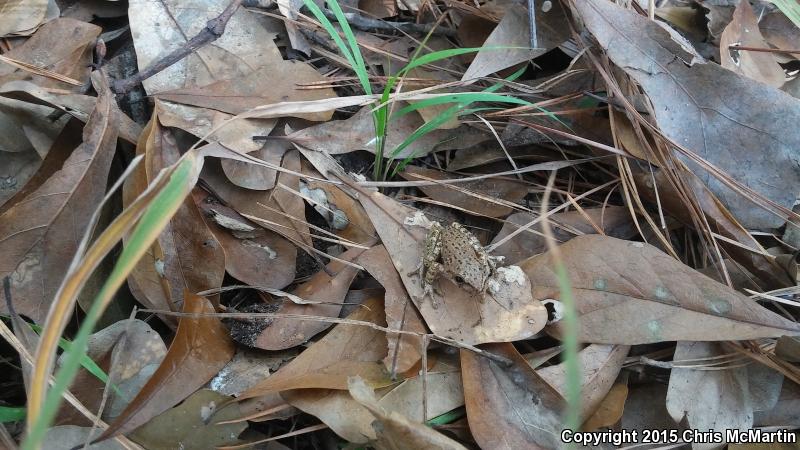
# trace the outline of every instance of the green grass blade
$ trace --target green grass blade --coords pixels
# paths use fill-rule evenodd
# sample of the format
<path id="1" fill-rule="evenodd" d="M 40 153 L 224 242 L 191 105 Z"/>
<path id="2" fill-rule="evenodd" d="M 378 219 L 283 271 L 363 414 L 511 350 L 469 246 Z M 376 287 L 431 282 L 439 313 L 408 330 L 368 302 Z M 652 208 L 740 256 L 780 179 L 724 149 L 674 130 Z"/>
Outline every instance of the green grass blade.
<path id="1" fill-rule="evenodd" d="M 98 379 L 105 384 L 109 384 L 109 377 L 88 355 L 84 354 L 81 360 L 81 366 Z M 72 342 L 60 337 L 59 342 L 59 348 L 66 352 L 71 348 Z M 42 327 L 35 324 L 28 324 L 38 335 L 42 332 Z M 123 395 L 116 385 L 110 385 L 118 395 Z"/>
<path id="2" fill-rule="evenodd" d="M 466 415 L 466 411 L 464 407 L 461 407 L 448 412 L 447 412 L 427 421 L 426 425 L 432 426 L 443 425 L 451 423 L 465 416 Z"/>
<path id="3" fill-rule="evenodd" d="M 365 63 L 359 48 L 357 40 L 340 6 L 336 0 L 329 0 L 328 5 L 337 19 L 350 46 L 351 53 L 354 59 L 351 64 L 359 79 L 364 89 L 367 94 L 372 94 L 372 91 Z M 303 0 L 306 2 L 313 2 L 313 0 Z"/>
<path id="4" fill-rule="evenodd" d="M 22 445 L 22 450 L 36 450 L 40 448 L 42 439 L 52 423 L 59 408 L 61 397 L 72 382 L 77 372 L 91 333 L 103 312 L 138 261 L 150 247 L 190 192 L 196 181 L 202 166 L 202 157 L 198 157 L 196 153 L 186 153 L 176 165 L 166 184 L 149 205 L 132 232 L 128 242 L 88 311 L 70 349 L 64 354 L 62 366 L 56 375 L 54 384 L 47 393 L 40 413 L 34 416 L 28 435 Z M 102 234 L 97 241 L 104 239 Z"/>
<path id="5" fill-rule="evenodd" d="M 25 419 L 26 413 L 26 408 L 22 407 L 12 407 L 0 406 L 0 423 L 17 422 Z"/>
<path id="6" fill-rule="evenodd" d="M 796 26 L 800 28 L 800 3 L 797 2 L 797 0 L 771 0 L 773 4 L 775 4 Z"/>
<path id="7" fill-rule="evenodd" d="M 531 106 L 530 102 L 510 96 L 488 92 L 468 92 L 464 93 L 453 93 L 418 101 L 401 109 L 394 114 L 392 118 L 398 118 L 404 115 L 422 108 L 444 104 L 454 103 L 466 105 L 472 103 L 504 103 L 515 104 L 523 106 Z"/>

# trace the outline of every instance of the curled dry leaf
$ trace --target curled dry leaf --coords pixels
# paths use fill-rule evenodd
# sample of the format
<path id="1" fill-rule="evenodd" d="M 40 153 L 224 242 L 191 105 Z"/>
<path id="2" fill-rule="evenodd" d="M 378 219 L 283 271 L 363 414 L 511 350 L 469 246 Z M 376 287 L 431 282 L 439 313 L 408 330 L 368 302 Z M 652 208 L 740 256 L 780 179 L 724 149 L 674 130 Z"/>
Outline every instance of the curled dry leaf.
<path id="1" fill-rule="evenodd" d="M 727 353 L 720 343 L 704 342 L 683 342 L 677 343 L 674 359 L 677 362 L 691 360 L 685 364 L 697 367 L 682 368 L 674 367 L 671 372 L 666 401 L 667 408 L 670 415 L 676 423 L 686 422 L 690 428 L 701 430 L 713 430 L 724 434 L 727 429 L 744 431 L 753 428 L 753 409 L 748 388 L 747 367 L 727 367 L 722 370 L 718 367 L 703 367 L 703 360 L 711 363 L 720 356 Z M 725 442 L 716 444 L 694 444 L 693 448 L 710 449 L 723 447 Z"/>
<path id="2" fill-rule="evenodd" d="M 272 168 L 257 165 L 241 161 L 229 159 L 223 159 L 221 162 L 222 168 L 228 179 L 234 184 L 243 188 L 255 190 L 267 190 L 271 189 L 275 186 L 277 175 L 277 171 Z M 291 148 L 291 144 L 283 140 L 275 139 L 266 141 L 261 149 L 251 152 L 249 155 L 272 164 L 277 167 L 280 166 L 284 154 Z"/>
<path id="3" fill-rule="evenodd" d="M 297 247 L 274 232 L 265 229 L 241 216 L 235 211 L 219 203 L 215 198 L 199 188 L 195 188 L 192 193 L 196 204 L 203 213 L 210 228 L 225 251 L 225 269 L 233 277 L 249 285 L 267 288 L 282 289 L 294 280 L 296 267 Z"/>
<path id="4" fill-rule="evenodd" d="M 0 279 L 9 276 L 11 280 L 16 310 L 40 323 L 45 317 L 51 301 L 61 283 L 64 270 L 70 263 L 92 215 L 103 197 L 103 190 L 97 188 L 98 184 L 105 185 L 117 138 L 113 99 L 103 75 L 98 72 L 92 79 L 99 94 L 95 109 L 89 119 L 83 133 L 83 143 L 77 147 L 65 161 L 62 167 L 36 189 L 0 215 L 0 254 L 4 255 L 0 268 Z M 0 311 L 7 312 L 4 303 Z"/>
<path id="5" fill-rule="evenodd" d="M 358 262 L 385 288 L 385 301 L 386 321 L 389 328 L 419 333 L 427 333 L 425 323 L 417 310 L 412 303 L 403 285 L 402 279 L 393 265 L 389 254 L 383 245 L 378 245 L 360 255 Z M 412 368 L 421 359 L 422 337 L 407 334 L 387 333 L 388 353 L 384 361 L 385 367 L 393 373 L 404 372 Z"/>
<path id="6" fill-rule="evenodd" d="M 377 423 L 372 424 L 377 436 L 376 448 L 381 449 L 404 450 L 412 450 L 424 448 L 430 448 L 446 450 L 464 450 L 465 446 L 418 422 L 414 422 L 394 411 L 388 412 L 384 410 L 378 402 L 372 389 L 359 377 L 351 377 L 348 381 L 349 392 L 356 401 L 368 409 L 375 418 Z"/>
<path id="7" fill-rule="evenodd" d="M 464 209 L 469 212 L 495 218 L 505 216 L 511 213 L 514 209 L 510 204 L 519 202 L 528 194 L 528 186 L 521 182 L 503 178 L 489 178 L 475 181 L 454 184 L 422 186 L 419 188 L 429 197 L 443 203 Z M 415 166 L 406 166 L 405 170 L 400 175 L 407 180 L 411 181 L 452 179 L 447 173 Z"/>
<path id="8" fill-rule="evenodd" d="M 223 368 L 234 355 L 235 347 L 226 329 L 217 317 L 181 317 L 176 334 L 163 361 L 150 379 L 128 406 L 109 427 L 98 440 L 102 440 L 120 434 L 125 434 L 139 427 L 183 400 L 205 384 Z M 187 292 L 184 299 L 184 313 L 213 313 L 214 309 L 208 300 Z"/>
<path id="9" fill-rule="evenodd" d="M 562 444 L 560 438 L 565 400 L 555 389 L 532 369 L 527 362 L 510 343 L 488 344 L 483 349 L 510 359 L 513 364 L 509 367 L 503 367 L 492 361 L 465 350 L 461 350 L 461 361 L 467 416 L 472 434 L 481 448 L 514 449 L 524 448 L 537 449 L 559 448 Z"/>
<path id="10" fill-rule="evenodd" d="M 320 302 L 316 304 L 298 304 L 286 298 L 276 313 L 284 314 L 328 317 L 338 317 L 343 302 L 352 282 L 359 270 L 354 267 L 334 260 L 327 265 L 326 270 L 321 270 L 316 273 L 306 282 L 296 288 L 293 294 L 303 299 Z M 282 350 L 302 344 L 321 332 L 329 328 L 333 323 L 317 320 L 298 320 L 294 318 L 276 318 L 266 322 L 266 326 L 255 339 L 253 346 L 266 350 Z M 338 258 L 352 263 L 364 250 L 360 248 L 352 248 Z M 371 304 L 380 300 L 373 298 Z"/>
<path id="11" fill-rule="evenodd" d="M 800 133 L 786 133 L 800 121 L 800 101 L 781 91 L 750 80 L 712 63 L 697 62 L 696 55 L 674 40 L 668 31 L 647 18 L 615 5 L 607 0 L 573 1 L 574 7 L 587 28 L 606 51 L 611 61 L 621 68 L 641 86 L 653 105 L 656 122 L 664 135 L 703 158 L 735 179 L 769 199 L 789 209 L 795 201 L 800 180 L 800 167 L 794 163 L 796 151 L 800 146 Z M 782 226 L 784 219 L 754 207 L 752 202 L 729 188 L 694 162 L 679 154 L 691 169 L 727 207 L 746 229 L 774 228 Z"/>
<path id="12" fill-rule="evenodd" d="M 406 223 L 424 223 L 426 219 L 422 213 L 402 205 L 380 193 L 363 191 L 359 198 L 378 232 L 406 289 L 431 330 L 434 334 L 469 344 L 512 341 L 524 339 L 537 333 L 545 325 L 547 314 L 545 308 L 537 301 L 533 300 L 527 291 L 530 281 L 515 266 L 499 269 L 496 279 L 499 289 L 492 295 L 487 294 L 481 302 L 480 296 L 468 292 L 443 277 L 437 285 L 442 296 L 436 300 L 439 305 L 435 308 L 430 296 L 425 296 L 420 278 L 413 274 L 423 259 L 425 237 L 428 230 L 422 226 Z"/>
<path id="13" fill-rule="evenodd" d="M 579 364 L 582 373 L 581 402 L 581 418 L 585 419 L 595 412 L 599 404 L 605 398 L 618 376 L 630 348 L 624 345 L 589 345 L 578 354 Z M 537 369 L 537 373 L 565 397 L 567 391 L 566 380 L 566 369 L 565 362 L 557 365 Z"/>
<path id="14" fill-rule="evenodd" d="M 223 281 L 225 266 L 225 255 L 219 242 L 209 229 L 191 197 L 187 197 L 170 222 L 146 254 L 137 264 L 128 279 L 131 291 L 140 303 L 155 308 L 176 310 L 186 288 L 193 293 L 220 287 Z M 123 192 L 124 204 L 129 205 L 152 182 L 162 169 L 176 162 L 180 158 L 177 145 L 169 130 L 164 129 L 159 122 L 156 114 L 142 135 L 136 153 L 145 156 L 145 162 L 126 180 Z"/>
<path id="15" fill-rule="evenodd" d="M 578 211 L 572 211 L 553 214 L 548 219 L 551 225 L 555 239 L 560 242 L 565 242 L 577 235 L 597 233 L 596 226 L 607 235 L 620 238 L 629 238 L 634 236 L 637 232 L 631 218 L 630 212 L 626 207 L 618 206 L 611 206 L 604 208 L 587 208 L 583 210 L 585 215 Z M 547 242 L 541 231 L 541 224 L 539 223 L 520 233 L 495 249 L 492 253 L 497 256 L 504 256 L 506 264 L 514 264 L 527 258 L 541 253 L 547 250 Z M 498 242 L 522 226 L 526 225 L 537 218 L 527 213 L 516 213 L 507 217 L 503 227 L 491 243 Z"/>
<path id="16" fill-rule="evenodd" d="M 321 388 L 343 390 L 347 389 L 347 377 L 357 375 L 367 380 L 372 386 L 380 387 L 389 385 L 393 383 L 381 360 L 386 356 L 386 342 L 385 333 L 365 325 L 351 324 L 338 324 L 327 334 L 309 347 L 275 373 L 254 387 L 241 394 L 240 399 L 247 399 L 292 389 Z M 382 302 L 372 297 L 350 315 L 347 319 L 376 324 L 381 326 L 385 323 Z"/>
<path id="17" fill-rule="evenodd" d="M 769 47 L 760 32 L 758 18 L 749 2 L 739 2 L 735 9 L 732 19 L 721 35 L 720 46 L 720 62 L 723 67 L 744 76 L 777 88 L 781 87 L 786 80 L 783 68 L 779 65 L 774 53 L 768 52 L 737 51 L 734 47 L 739 46 L 763 48 Z"/>
<path id="18" fill-rule="evenodd" d="M 577 237 L 562 245 L 560 251 L 570 282 L 581 327 L 578 338 L 582 342 L 632 345 L 656 342 L 682 340 L 714 341 L 723 340 L 741 340 L 800 333 L 800 326 L 762 307 L 747 297 L 703 275 L 647 244 L 625 241 L 605 236 L 587 235 Z M 520 265 L 530 278 L 536 299 L 559 299 L 560 295 L 552 253 L 546 253 L 525 261 Z M 555 334 L 560 334 L 562 325 L 558 322 L 546 329 Z"/>

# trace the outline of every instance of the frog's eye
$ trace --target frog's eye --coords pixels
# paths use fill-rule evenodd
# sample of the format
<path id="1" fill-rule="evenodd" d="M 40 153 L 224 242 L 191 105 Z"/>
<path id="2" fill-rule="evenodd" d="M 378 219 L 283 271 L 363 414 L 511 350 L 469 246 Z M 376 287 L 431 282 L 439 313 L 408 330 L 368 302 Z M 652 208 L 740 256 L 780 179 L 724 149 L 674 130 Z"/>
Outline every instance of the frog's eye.
<path id="1" fill-rule="evenodd" d="M 459 283 L 465 283 L 465 280 L 460 276 L 455 276 L 455 280 Z"/>

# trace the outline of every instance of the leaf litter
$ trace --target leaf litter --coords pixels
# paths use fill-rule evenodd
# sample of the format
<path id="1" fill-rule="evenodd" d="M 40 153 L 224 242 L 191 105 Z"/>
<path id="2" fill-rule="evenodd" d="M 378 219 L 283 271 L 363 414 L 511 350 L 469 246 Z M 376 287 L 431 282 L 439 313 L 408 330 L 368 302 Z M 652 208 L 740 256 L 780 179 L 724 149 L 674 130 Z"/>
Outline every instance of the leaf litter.
<path id="1" fill-rule="evenodd" d="M 561 431 L 709 429 L 799 428 L 797 335 L 798 167 L 798 13 L 790 2 L 568 0 L 508 2 L 362 0 L 358 2 L 131 1 L 126 4 L 0 1 L 0 243 L 0 278 L 4 280 L 3 325 L 4 405 L 27 408 L 30 420 L 0 424 L 2 442 L 18 441 L 22 448 L 70 448 L 94 441 L 90 448 L 301 448 L 358 445 L 380 448 L 562 448 Z M 739 448 L 725 440 L 692 448 Z M 50 394 L 63 391 L 70 404 L 52 403 Z M 91 334 L 97 322 L 111 325 Z"/>

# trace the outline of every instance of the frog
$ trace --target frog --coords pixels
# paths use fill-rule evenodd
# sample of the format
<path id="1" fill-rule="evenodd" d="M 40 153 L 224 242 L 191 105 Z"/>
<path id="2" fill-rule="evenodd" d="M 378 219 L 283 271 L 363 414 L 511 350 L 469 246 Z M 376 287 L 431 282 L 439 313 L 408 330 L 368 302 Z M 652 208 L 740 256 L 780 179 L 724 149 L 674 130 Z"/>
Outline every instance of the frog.
<path id="1" fill-rule="evenodd" d="M 487 289 L 489 281 L 495 273 L 496 267 L 496 259 L 490 256 L 477 238 L 462 225 L 458 223 L 453 223 L 445 227 L 438 222 L 433 222 L 425 238 L 423 254 L 419 266 L 412 274 L 419 274 L 423 289 L 423 298 L 428 296 L 434 300 L 433 305 L 437 307 L 434 294 L 439 295 L 434 286 L 438 279 L 443 276 L 463 288 L 473 293 L 478 294 L 484 293 Z"/>

